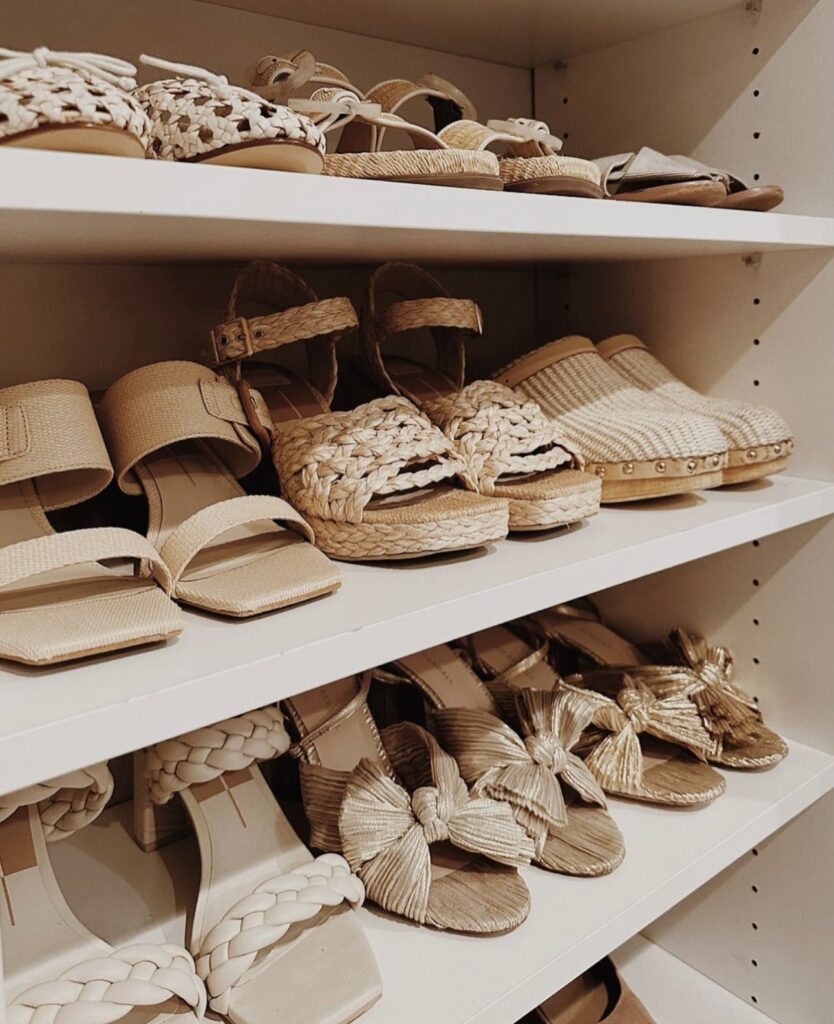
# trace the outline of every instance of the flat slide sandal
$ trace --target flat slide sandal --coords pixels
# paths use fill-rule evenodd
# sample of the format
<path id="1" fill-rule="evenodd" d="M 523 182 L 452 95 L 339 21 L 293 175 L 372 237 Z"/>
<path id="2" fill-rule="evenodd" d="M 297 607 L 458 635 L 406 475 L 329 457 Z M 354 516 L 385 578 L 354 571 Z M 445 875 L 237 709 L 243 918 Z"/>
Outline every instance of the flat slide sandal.
<path id="1" fill-rule="evenodd" d="M 726 185 L 720 173 L 687 158 L 665 155 L 644 146 L 640 151 L 601 158 L 594 161 L 601 172 L 601 183 L 608 197 L 615 200 L 624 201 L 713 207 L 722 203 L 727 197 Z"/>
<path id="2" fill-rule="evenodd" d="M 299 758 L 302 794 L 314 848 L 342 853 L 365 884 L 367 897 L 389 913 L 440 929 L 475 934 L 503 933 L 522 924 L 530 909 L 530 895 L 516 868 L 530 862 L 534 846 L 506 803 L 470 795 L 454 761 L 428 732 L 408 722 L 378 732 L 367 705 L 368 679 L 351 677 L 300 695 L 282 703 L 298 739 L 291 752 Z"/>
<path id="3" fill-rule="evenodd" d="M 260 446 L 250 430 L 235 387 L 209 369 L 196 363 L 174 361 L 154 364 L 128 373 L 111 386 L 102 398 L 100 410 L 103 428 L 116 466 L 118 484 L 126 494 L 145 495 L 149 510 L 149 534 L 172 575 L 175 599 L 198 608 L 232 617 L 245 617 L 288 606 L 332 592 L 340 586 L 340 572 L 313 544 L 314 535 L 308 524 L 286 501 L 267 495 L 245 495 L 236 479 L 254 470 L 260 459 Z M 271 427 L 263 401 L 258 402 L 263 429 Z"/>
<path id="4" fill-rule="evenodd" d="M 200 1024 L 206 1007 L 206 991 L 188 951 L 174 944 L 137 944 L 115 949 L 86 928 L 66 903 L 50 863 L 48 843 L 63 839 L 98 817 L 112 793 L 113 780 L 105 763 L 97 765 L 0 797 L 0 932 L 2 936 L 7 1023 L 30 1024 L 46 1020 L 61 1024 L 99 1024 L 103 1021 L 123 1020 L 128 1024 L 160 1024 L 185 1019 Z"/>
<path id="5" fill-rule="evenodd" d="M 172 798 L 178 793 L 197 836 L 201 860 L 199 893 L 190 926 L 190 943 L 199 976 L 205 981 L 210 1009 L 236 1024 L 260 1024 L 274 1020 L 286 1024 L 348 1024 L 367 1010 L 382 994 L 378 967 L 353 909 L 363 903 L 364 887 L 341 856 L 330 852 L 314 859 L 292 829 L 256 764 L 287 752 L 290 743 L 281 712 L 273 705 L 158 743 L 137 755 L 135 811 L 138 843 L 145 849 L 153 848 L 155 837 L 166 832 L 165 817 Z"/>
<path id="6" fill-rule="evenodd" d="M 3 427 L 0 449 L 0 608 L 0 658 L 42 666 L 176 637 L 182 631 L 182 614 L 166 594 L 171 584 L 169 573 L 152 544 L 134 531 L 118 528 L 93 528 L 56 533 L 45 513 L 79 503 L 104 490 L 114 472 L 85 386 L 69 380 L 46 380 L 0 389 L 0 417 Z M 98 563 L 103 559 L 128 559 L 143 562 L 150 571 L 144 578 L 121 575 Z"/>
<path id="7" fill-rule="evenodd" d="M 391 263 L 376 269 L 369 282 L 362 314 L 362 350 L 366 374 L 383 393 L 403 395 L 419 407 L 444 434 L 465 462 L 467 487 L 481 495 L 508 500 L 510 531 L 543 530 L 574 523 L 595 514 L 599 510 L 600 480 L 582 471 L 582 458 L 555 422 L 549 421 L 535 401 L 523 401 L 507 387 L 493 381 L 479 381 L 465 386 L 465 339 L 482 332 L 481 311 L 474 301 L 452 298 L 442 284 L 422 268 L 411 264 Z M 411 338 L 419 331 L 429 332 L 436 352 L 436 366 L 383 354 L 383 347 L 395 334 Z"/>
<path id="8" fill-rule="evenodd" d="M 623 980 L 610 958 L 605 958 L 545 1001 L 534 1011 L 535 1019 L 545 1024 L 628 1024 L 655 1024 L 654 1020 L 634 993 Z"/>

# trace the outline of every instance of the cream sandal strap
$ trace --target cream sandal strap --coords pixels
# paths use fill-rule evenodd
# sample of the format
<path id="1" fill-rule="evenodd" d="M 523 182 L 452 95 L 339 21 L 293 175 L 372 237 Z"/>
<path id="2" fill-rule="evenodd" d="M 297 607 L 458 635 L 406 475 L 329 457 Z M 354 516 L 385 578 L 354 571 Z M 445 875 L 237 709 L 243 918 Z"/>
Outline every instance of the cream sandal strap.
<path id="1" fill-rule="evenodd" d="M 114 781 L 106 762 L 101 762 L 34 785 L 0 796 L 0 822 L 8 818 L 20 808 L 37 805 L 47 842 L 57 841 L 67 837 L 95 820 L 105 807 L 113 791 Z"/>

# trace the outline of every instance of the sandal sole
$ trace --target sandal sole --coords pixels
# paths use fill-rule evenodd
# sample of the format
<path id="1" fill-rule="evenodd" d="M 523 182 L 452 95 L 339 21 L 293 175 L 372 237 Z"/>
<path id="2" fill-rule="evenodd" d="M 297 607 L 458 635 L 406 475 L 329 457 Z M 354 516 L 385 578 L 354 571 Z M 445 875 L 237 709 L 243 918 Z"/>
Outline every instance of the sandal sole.
<path id="1" fill-rule="evenodd" d="M 320 174 L 324 164 L 324 157 L 317 148 L 304 143 L 287 140 L 254 140 L 224 147 L 180 161 L 184 163 L 209 163 L 224 166 L 230 166 L 295 173 Z"/>
<path id="2" fill-rule="evenodd" d="M 42 150 L 60 151 L 144 159 L 146 154 L 144 145 L 139 137 L 123 129 L 107 125 L 77 123 L 65 125 L 48 125 L 21 132 L 0 141 L 0 145 L 18 148 L 30 148 Z"/>
<path id="3" fill-rule="evenodd" d="M 516 192 L 536 194 L 559 195 L 571 197 L 599 199 L 605 198 L 603 189 L 598 185 L 584 179 L 566 176 L 552 176 L 531 179 L 526 181 L 504 182 L 504 190 L 508 192 Z"/>
<path id="4" fill-rule="evenodd" d="M 656 186 L 633 191 L 620 192 L 609 197 L 616 201 L 645 202 L 665 204 L 715 207 L 727 198 L 726 188 L 719 182 L 684 182 L 682 183 Z"/>

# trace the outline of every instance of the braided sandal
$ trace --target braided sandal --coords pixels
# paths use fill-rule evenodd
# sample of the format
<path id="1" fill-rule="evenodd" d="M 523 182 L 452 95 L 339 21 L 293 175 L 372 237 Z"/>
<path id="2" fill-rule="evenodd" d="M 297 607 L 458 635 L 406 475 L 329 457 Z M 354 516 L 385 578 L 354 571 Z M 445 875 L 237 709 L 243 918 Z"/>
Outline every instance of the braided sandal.
<path id="1" fill-rule="evenodd" d="M 645 1007 L 620 976 L 611 958 L 605 958 L 545 1001 L 534 1011 L 536 1018 L 544 1024 L 627 1024 L 656 1024 Z"/>
<path id="2" fill-rule="evenodd" d="M 349 909 L 362 905 L 365 888 L 342 857 L 330 852 L 314 859 L 293 830 L 256 765 L 285 753 L 291 745 L 281 712 L 273 705 L 156 744 L 136 756 L 136 837 L 143 849 L 151 849 L 174 834 L 166 822 L 176 813 L 169 802 L 178 793 L 196 834 L 201 858 L 201 884 L 190 928 L 190 943 L 199 976 L 206 982 L 210 1009 L 237 1024 L 258 1024 L 274 1005 L 277 991 L 281 993 L 281 1024 L 316 1024 L 320 1021 L 346 1024 L 362 1014 L 381 996 L 381 979 L 358 919 Z"/>
<path id="3" fill-rule="evenodd" d="M 65 901 L 50 862 L 47 844 L 64 838 L 93 821 L 104 808 L 113 790 L 113 778 L 104 762 L 0 797 L 0 933 L 2 937 L 7 1024 L 36 1024 L 46 1020 L 59 1024 L 92 1024 L 120 1020 L 159 1024 L 186 1017 L 200 1024 L 206 1007 L 205 987 L 195 971 L 194 961 L 185 949 L 173 944 L 138 944 L 115 949 L 84 927 Z"/>
<path id="4" fill-rule="evenodd" d="M 291 751 L 300 761 L 302 796 L 311 827 L 311 844 L 319 849 L 342 852 L 365 885 L 368 898 L 390 913 L 440 929 L 476 934 L 496 934 L 515 928 L 525 920 L 530 908 L 529 892 L 515 868 L 530 863 L 534 844 L 514 818 L 508 803 L 470 795 L 455 763 L 430 734 L 412 723 L 395 724 L 379 734 L 367 706 L 368 677 L 361 680 L 345 679 L 282 702 L 299 738 Z"/>
<path id="5" fill-rule="evenodd" d="M 464 463 L 467 488 L 484 496 L 508 500 L 510 531 L 541 530 L 574 523 L 599 511 L 600 480 L 582 471 L 582 459 L 555 422 L 548 421 L 535 401 L 521 401 L 510 389 L 493 381 L 478 381 L 465 387 L 465 336 L 482 333 L 481 311 L 472 300 L 452 299 L 442 285 L 424 270 L 411 264 L 391 263 L 378 268 L 369 281 L 362 318 L 362 346 L 367 375 L 384 393 L 401 394 L 416 404 L 449 440 Z M 383 357 L 382 346 L 392 334 L 428 329 L 435 344 L 437 368 L 398 357 Z"/>
<path id="6" fill-rule="evenodd" d="M 260 446 L 247 425 L 247 417 L 234 387 L 209 369 L 196 363 L 173 361 L 150 365 L 123 376 L 104 393 L 100 409 L 102 426 L 116 465 L 118 486 L 127 494 L 144 495 L 149 507 L 149 535 L 171 575 L 173 593 L 178 601 L 226 616 L 245 617 L 292 605 L 337 590 L 342 580 L 338 569 L 313 545 L 314 535 L 306 521 L 285 501 L 269 495 L 246 495 L 236 480 L 254 470 L 260 459 Z M 263 429 L 272 426 L 261 399 L 257 406 Z"/>
<path id="7" fill-rule="evenodd" d="M 0 570 L 0 657 L 27 664 L 45 665 L 167 639 L 182 632 L 182 615 L 164 591 L 170 591 L 171 578 L 157 551 L 146 539 L 129 529 L 93 528 L 56 533 L 45 513 L 81 503 L 106 488 L 114 473 L 86 388 L 81 383 L 63 380 L 47 380 L 0 389 L 0 418 L 3 427 L 0 448 Z M 99 564 L 100 559 L 141 560 L 150 570 L 146 578 L 123 576 Z"/>

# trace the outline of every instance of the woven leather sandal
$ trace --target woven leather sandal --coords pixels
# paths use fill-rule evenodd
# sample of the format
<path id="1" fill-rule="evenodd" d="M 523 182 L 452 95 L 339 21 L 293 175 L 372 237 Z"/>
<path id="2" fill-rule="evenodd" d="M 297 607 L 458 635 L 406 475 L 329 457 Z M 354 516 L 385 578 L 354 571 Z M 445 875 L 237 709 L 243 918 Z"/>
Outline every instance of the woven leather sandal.
<path id="1" fill-rule="evenodd" d="M 600 482 L 596 476 L 582 472 L 582 458 L 555 421 L 549 421 L 534 401 L 523 401 L 507 387 L 492 381 L 477 381 L 465 387 L 465 337 L 482 332 L 481 309 L 471 300 L 453 299 L 440 282 L 418 266 L 395 262 L 376 269 L 369 282 L 362 317 L 362 348 L 366 373 L 382 392 L 402 395 L 412 401 L 445 434 L 465 464 L 465 481 L 470 490 L 485 496 L 506 499 L 509 505 L 509 527 L 511 531 L 541 530 L 574 523 L 595 514 L 599 510 Z M 430 333 L 436 353 L 436 367 L 398 357 L 383 355 L 383 346 L 391 336 L 422 331 Z"/>
<path id="2" fill-rule="evenodd" d="M 7 1024 L 34 1024 L 45 1019 L 60 1024 L 95 1024 L 116 1020 L 154 1024 L 185 1019 L 200 1024 L 206 1007 L 205 988 L 186 949 L 173 944 L 139 944 L 115 949 L 85 927 L 65 902 L 50 862 L 47 844 L 63 839 L 95 819 L 104 808 L 113 790 L 113 780 L 106 765 L 102 763 L 0 797 L 0 932 L 2 936 Z"/>
<path id="3" fill-rule="evenodd" d="M 609 958 L 605 958 L 540 1005 L 535 1012 L 537 1019 L 546 1024 L 638 1024 L 656 1024 L 645 1007 L 620 976 L 614 964 Z"/>
<path id="4" fill-rule="evenodd" d="M 281 810 L 257 765 L 287 752 L 290 743 L 281 712 L 273 705 L 158 743 L 136 756 L 136 837 L 144 849 L 154 848 L 169 830 L 165 820 L 177 814 L 172 799 L 178 793 L 196 834 L 201 858 L 199 894 L 190 925 L 190 945 L 199 975 L 206 983 L 210 1009 L 237 1024 L 258 1024 L 272 1014 L 277 991 L 280 995 L 282 1024 L 348 1024 L 364 1012 L 381 996 L 381 981 L 373 955 L 352 908 L 362 905 L 365 889 L 342 856 L 330 852 L 313 859 Z"/>
<path id="5" fill-rule="evenodd" d="M 626 334 L 613 336 L 597 344 L 598 353 L 622 376 L 634 386 L 664 399 L 682 410 L 711 418 L 718 424 L 729 446 L 728 465 L 723 471 L 722 479 L 725 484 L 740 483 L 771 475 L 784 469 L 795 446 L 790 427 L 774 409 L 735 400 L 703 396 L 674 377 L 650 352 L 638 338 Z"/>
<path id="6" fill-rule="evenodd" d="M 0 48 L 0 145 L 143 158 L 150 135 L 150 123 L 141 105 L 130 93 L 136 86 L 135 65 L 102 54 L 59 52 L 40 47 L 31 52 Z"/>
<path id="7" fill-rule="evenodd" d="M 0 389 L 0 420 L 3 426 L 0 445 L 0 553 L 0 657 L 33 665 L 45 665 L 175 637 L 182 629 L 182 614 L 166 595 L 171 583 L 169 573 L 154 547 L 138 533 L 121 528 L 94 528 L 55 533 L 45 512 L 76 505 L 102 491 L 113 477 L 113 469 L 85 386 L 68 380 L 46 380 Z M 103 559 L 130 559 L 142 562 L 154 572 L 143 578 L 121 575 L 97 563 Z"/>
<path id="8" fill-rule="evenodd" d="M 578 656 L 584 682 L 593 687 L 604 680 L 609 684 L 625 675 L 646 685 L 659 697 L 682 693 L 693 702 L 714 745 L 705 755 L 710 763 L 738 769 L 757 769 L 771 767 L 784 759 L 789 750 L 785 741 L 765 725 L 758 704 L 734 682 L 734 662 L 731 652 L 725 647 L 715 646 L 679 627 L 674 629 L 665 643 L 638 647 L 605 624 L 594 607 L 560 605 L 535 614 L 529 618 L 550 639 L 552 652 L 569 651 Z"/>
<path id="9" fill-rule="evenodd" d="M 154 364 L 128 373 L 106 390 L 100 405 L 101 422 L 116 468 L 118 485 L 126 494 L 145 495 L 149 510 L 149 535 L 171 573 L 176 600 L 226 616 L 245 617 L 298 603 L 336 590 L 342 581 L 339 571 L 313 544 L 314 536 L 309 524 L 285 501 L 269 495 L 246 495 L 236 480 L 254 470 L 260 459 L 260 448 L 250 429 L 235 387 L 209 369 L 196 363 L 174 361 Z M 257 404 L 264 428 L 271 425 L 261 399 Z"/>
<path id="10" fill-rule="evenodd" d="M 611 873 L 622 862 L 625 852 L 622 835 L 606 809 L 605 795 L 581 759 L 571 752 L 591 718 L 594 707 L 579 694 L 522 688 L 512 690 L 512 714 L 503 719 L 495 697 L 459 654 L 448 645 L 440 645 L 399 660 L 372 674 L 383 681 L 412 683 L 420 690 L 429 708 L 434 731 L 444 749 L 456 759 L 463 778 L 473 795 L 508 801 L 517 820 L 535 843 L 534 863 L 545 869 L 572 875 L 595 876 Z"/>
<path id="11" fill-rule="evenodd" d="M 557 419 L 570 443 L 579 449 L 587 461 L 587 469 L 602 478 L 602 503 L 647 499 L 719 486 L 723 481 L 722 472 L 727 463 L 727 442 L 714 421 L 679 408 L 630 384 L 604 361 L 590 339 L 573 336 L 554 341 L 514 361 L 494 375 L 496 380 L 539 404 L 549 417 Z"/>
<path id="12" fill-rule="evenodd" d="M 367 706 L 368 677 L 345 679 L 282 702 L 288 718 L 299 738 L 291 752 L 299 758 L 302 795 L 311 830 L 311 844 L 316 848 L 343 853 L 366 887 L 368 898 L 389 912 L 436 928 L 475 934 L 498 934 L 520 925 L 529 913 L 530 895 L 516 868 L 530 862 L 534 846 L 507 803 L 470 795 L 454 761 L 423 728 L 407 722 L 378 732 Z"/>

